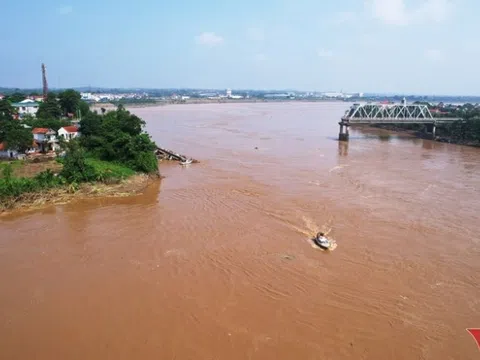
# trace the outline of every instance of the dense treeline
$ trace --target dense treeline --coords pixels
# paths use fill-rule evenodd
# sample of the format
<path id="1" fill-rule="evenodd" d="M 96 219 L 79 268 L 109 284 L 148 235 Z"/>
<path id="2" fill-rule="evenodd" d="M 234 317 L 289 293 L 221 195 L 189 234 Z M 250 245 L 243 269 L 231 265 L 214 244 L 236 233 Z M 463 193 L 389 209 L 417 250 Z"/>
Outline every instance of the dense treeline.
<path id="1" fill-rule="evenodd" d="M 464 120 L 445 125 L 440 128 L 439 135 L 448 137 L 455 141 L 464 142 L 474 142 L 472 143 L 480 142 L 480 108 L 471 104 L 466 104 L 449 113 L 449 116 L 462 118 Z M 442 116 L 448 116 L 446 114 Z"/>
<path id="2" fill-rule="evenodd" d="M 427 105 L 433 113 L 435 117 L 461 118 L 461 121 L 438 125 L 436 131 L 436 135 L 441 138 L 445 138 L 453 142 L 464 144 L 480 145 L 480 105 L 474 105 L 469 103 L 462 105 L 445 105 L 441 104 L 434 106 L 426 102 L 422 103 L 418 102 L 416 103 Z M 407 130 L 421 131 L 424 129 L 424 125 L 420 124 L 396 124 L 395 127 Z M 378 126 L 382 128 L 387 126 Z"/>

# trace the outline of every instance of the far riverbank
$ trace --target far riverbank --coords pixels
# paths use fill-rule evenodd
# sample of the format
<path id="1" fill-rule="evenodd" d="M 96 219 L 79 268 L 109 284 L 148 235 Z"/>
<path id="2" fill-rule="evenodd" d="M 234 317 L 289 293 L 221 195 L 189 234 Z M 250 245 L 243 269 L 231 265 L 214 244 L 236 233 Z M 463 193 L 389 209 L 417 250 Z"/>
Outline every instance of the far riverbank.
<path id="1" fill-rule="evenodd" d="M 258 99 L 196 99 L 174 100 L 160 100 L 155 102 L 135 103 L 124 103 L 123 105 L 128 108 L 146 108 L 173 105 L 214 104 L 231 104 L 272 103 L 340 103 L 344 102 L 349 104 L 352 102 L 347 102 L 343 100 L 329 99 L 320 99 L 316 100 L 312 99 Z M 101 108 L 105 108 L 107 111 L 116 109 L 118 105 L 110 103 L 95 103 L 90 105 L 90 109 L 99 111 Z"/>
<path id="2" fill-rule="evenodd" d="M 480 141 L 476 141 L 464 140 L 456 139 L 452 137 L 444 135 L 440 136 L 436 136 L 433 139 L 431 135 L 422 131 L 406 129 L 399 126 L 387 124 L 389 125 L 381 125 L 356 125 L 357 128 L 363 127 L 364 128 L 370 128 L 387 130 L 393 132 L 408 134 L 414 136 L 418 138 L 440 142 L 458 145 L 474 147 L 480 147 Z"/>

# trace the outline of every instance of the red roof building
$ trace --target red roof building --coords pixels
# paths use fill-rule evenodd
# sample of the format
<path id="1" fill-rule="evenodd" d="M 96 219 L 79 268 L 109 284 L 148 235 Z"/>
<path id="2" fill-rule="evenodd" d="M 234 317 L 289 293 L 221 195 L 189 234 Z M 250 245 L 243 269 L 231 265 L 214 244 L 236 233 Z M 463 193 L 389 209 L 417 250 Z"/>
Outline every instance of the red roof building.
<path id="1" fill-rule="evenodd" d="M 75 133 L 79 131 L 78 127 L 77 127 L 73 125 L 69 126 L 62 127 L 62 130 L 63 128 L 66 132 L 71 133 Z"/>
<path id="2" fill-rule="evenodd" d="M 33 134 L 47 134 L 45 133 L 49 132 L 49 129 L 48 128 L 34 128 L 32 131 Z"/>

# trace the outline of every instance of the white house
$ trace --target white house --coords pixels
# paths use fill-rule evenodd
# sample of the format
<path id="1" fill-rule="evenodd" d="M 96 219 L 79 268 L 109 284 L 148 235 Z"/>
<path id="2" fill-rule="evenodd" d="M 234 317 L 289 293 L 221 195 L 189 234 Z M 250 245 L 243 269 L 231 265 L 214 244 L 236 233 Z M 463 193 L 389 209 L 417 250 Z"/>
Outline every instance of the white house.
<path id="1" fill-rule="evenodd" d="M 35 101 L 30 99 L 26 99 L 18 103 L 13 103 L 12 106 L 17 109 L 18 114 L 21 116 L 27 114 L 29 114 L 35 116 L 38 110 L 39 106 L 39 104 Z"/>
<path id="2" fill-rule="evenodd" d="M 60 148 L 56 134 L 55 130 L 44 128 L 35 128 L 32 130 L 34 141 L 38 146 L 41 152 L 45 152 L 59 150 Z"/>
<path id="3" fill-rule="evenodd" d="M 80 135 L 79 128 L 76 126 L 75 126 L 71 125 L 73 126 L 68 126 L 60 128 L 58 131 L 58 135 L 59 137 L 63 137 L 67 142 L 71 139 L 78 137 Z"/>

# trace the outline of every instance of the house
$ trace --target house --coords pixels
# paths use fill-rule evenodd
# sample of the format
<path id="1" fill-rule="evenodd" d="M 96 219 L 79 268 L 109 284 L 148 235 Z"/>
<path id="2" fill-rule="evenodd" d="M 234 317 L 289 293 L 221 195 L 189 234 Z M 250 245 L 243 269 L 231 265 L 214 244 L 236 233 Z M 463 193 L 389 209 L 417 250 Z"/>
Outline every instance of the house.
<path id="1" fill-rule="evenodd" d="M 79 129 L 77 126 L 71 125 L 73 126 L 68 126 L 60 128 L 58 132 L 58 136 L 61 137 L 63 137 L 67 142 L 71 139 L 78 137 L 80 134 Z"/>
<path id="2" fill-rule="evenodd" d="M 3 143 L 0 143 L 0 158 L 17 158 L 18 156 L 18 151 L 12 149 L 8 149 L 5 143 L 1 142 Z"/>
<path id="3" fill-rule="evenodd" d="M 35 116 L 38 110 L 39 106 L 39 104 L 35 101 L 30 99 L 26 99 L 18 103 L 13 103 L 12 105 L 17 111 L 20 117 L 24 115 L 29 114 Z"/>
<path id="4" fill-rule="evenodd" d="M 34 141 L 38 146 L 39 150 L 42 152 L 55 151 L 60 149 L 56 135 L 56 133 L 54 130 L 46 128 L 35 128 L 32 130 Z"/>
<path id="5" fill-rule="evenodd" d="M 3 94 L 0 94 L 0 100 L 3 100 L 5 97 Z"/>
<path id="6" fill-rule="evenodd" d="M 43 95 L 36 95 L 28 97 L 28 99 L 32 100 L 36 102 L 43 102 L 44 98 L 43 99 Z"/>

